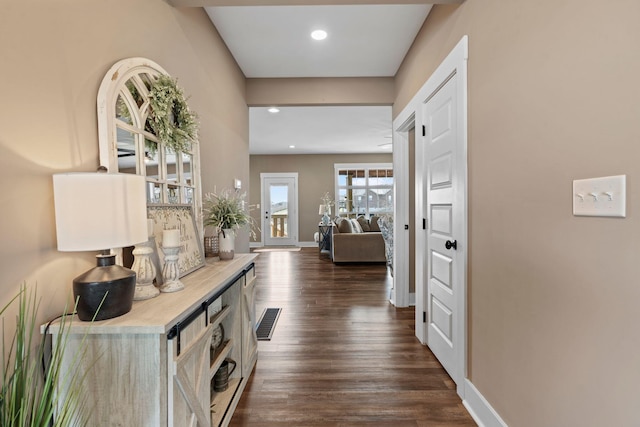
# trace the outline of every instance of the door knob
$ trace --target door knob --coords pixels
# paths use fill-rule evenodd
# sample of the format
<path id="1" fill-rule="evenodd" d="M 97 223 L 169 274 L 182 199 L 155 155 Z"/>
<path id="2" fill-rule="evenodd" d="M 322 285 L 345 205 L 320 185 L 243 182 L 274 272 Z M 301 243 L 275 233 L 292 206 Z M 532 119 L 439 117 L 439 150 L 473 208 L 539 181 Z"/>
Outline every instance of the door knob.
<path id="1" fill-rule="evenodd" d="M 454 240 L 453 242 L 449 240 L 447 240 L 445 244 L 446 249 L 450 250 L 452 248 L 455 250 L 457 250 L 457 240 Z"/>

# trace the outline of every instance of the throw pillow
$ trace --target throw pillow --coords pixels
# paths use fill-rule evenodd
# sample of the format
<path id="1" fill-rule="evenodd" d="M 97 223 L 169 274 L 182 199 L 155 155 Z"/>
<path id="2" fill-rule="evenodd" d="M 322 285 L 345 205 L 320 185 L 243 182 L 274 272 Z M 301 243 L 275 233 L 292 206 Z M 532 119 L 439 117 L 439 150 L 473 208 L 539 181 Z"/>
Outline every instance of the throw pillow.
<path id="1" fill-rule="evenodd" d="M 352 224 L 353 233 L 362 233 L 363 231 L 363 229 L 361 227 L 359 222 L 354 218 L 350 220 Z"/>
<path id="2" fill-rule="evenodd" d="M 380 229 L 378 223 L 379 216 L 374 215 L 374 216 L 371 217 L 370 222 L 370 231 L 375 232 L 380 232 Z"/>
<path id="3" fill-rule="evenodd" d="M 341 233 L 351 233 L 353 232 L 352 225 L 349 219 L 345 218 L 338 218 L 337 222 L 338 231 Z"/>
<path id="4" fill-rule="evenodd" d="M 369 223 L 365 217 L 363 216 L 359 216 L 357 219 L 358 222 L 363 232 L 368 232 L 370 231 L 370 227 Z"/>

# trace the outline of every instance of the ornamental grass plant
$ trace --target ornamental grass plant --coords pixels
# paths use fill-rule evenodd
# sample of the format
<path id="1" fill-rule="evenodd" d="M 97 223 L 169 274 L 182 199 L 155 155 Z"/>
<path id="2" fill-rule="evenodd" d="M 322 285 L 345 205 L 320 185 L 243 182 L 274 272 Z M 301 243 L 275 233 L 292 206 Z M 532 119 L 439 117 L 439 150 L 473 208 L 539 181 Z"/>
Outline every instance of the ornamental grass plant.
<path id="1" fill-rule="evenodd" d="M 227 189 L 218 194 L 215 192 L 205 194 L 203 205 L 203 223 L 205 227 L 210 226 L 215 228 L 217 233 L 226 230 L 231 230 L 234 232 L 238 229 L 243 227 L 249 224 L 251 236 L 256 237 L 255 231 L 256 225 L 254 220 L 250 215 L 250 210 L 245 201 L 246 193 L 239 193 L 235 191 Z"/>
<path id="2" fill-rule="evenodd" d="M 85 377 L 78 368 L 80 359 L 85 356 L 86 351 L 82 350 L 74 354 L 64 373 L 62 369 L 66 344 L 69 338 L 69 328 L 71 324 L 71 315 L 60 316 L 59 333 L 55 336 L 50 356 L 46 350 L 46 342 L 44 338 L 38 341 L 34 333 L 38 328 L 36 320 L 40 302 L 36 297 L 36 290 L 28 291 L 26 285 L 22 284 L 19 292 L 0 312 L 2 319 L 2 387 L 0 391 L 0 427 L 52 427 L 84 426 L 88 425 L 89 415 L 85 400 L 81 394 L 79 385 Z M 15 330 L 12 337 L 8 337 L 5 330 L 5 316 L 9 308 L 18 303 Z M 83 338 L 82 349 L 86 348 Z"/>

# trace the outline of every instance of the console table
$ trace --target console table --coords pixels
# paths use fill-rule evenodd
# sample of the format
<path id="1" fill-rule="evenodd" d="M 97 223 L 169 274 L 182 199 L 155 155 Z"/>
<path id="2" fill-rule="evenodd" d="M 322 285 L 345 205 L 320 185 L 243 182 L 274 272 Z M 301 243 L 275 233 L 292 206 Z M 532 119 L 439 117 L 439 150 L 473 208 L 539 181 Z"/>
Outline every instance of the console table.
<path id="1" fill-rule="evenodd" d="M 70 326 L 64 365 L 69 366 L 85 339 L 86 351 L 79 368 L 87 372 L 82 391 L 91 409 L 92 426 L 181 427 L 186 426 L 210 427 L 228 425 L 257 359 L 257 339 L 255 331 L 255 254 L 238 254 L 230 261 L 207 261 L 207 265 L 182 278 L 185 288 L 176 293 L 163 293 L 152 299 L 134 302 L 132 310 L 123 316 L 98 322 L 82 322 L 75 318 Z M 214 392 L 213 384 L 214 375 L 224 360 L 230 358 L 238 364 L 229 380 L 229 387 L 224 392 Z M 221 323 L 225 334 L 222 343 L 215 350 L 211 348 L 212 333 Z M 47 332 L 53 335 L 60 333 L 59 323 L 53 323 Z"/>

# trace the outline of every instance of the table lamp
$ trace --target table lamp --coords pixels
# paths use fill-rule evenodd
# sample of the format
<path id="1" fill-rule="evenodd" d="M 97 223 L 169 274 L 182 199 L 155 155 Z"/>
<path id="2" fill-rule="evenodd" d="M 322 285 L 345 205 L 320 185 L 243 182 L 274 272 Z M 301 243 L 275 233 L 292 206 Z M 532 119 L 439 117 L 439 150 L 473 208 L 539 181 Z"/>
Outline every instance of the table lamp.
<path id="1" fill-rule="evenodd" d="M 327 205 L 320 205 L 319 208 L 319 214 L 322 215 L 321 224 L 325 225 L 329 225 L 331 222 L 330 214 L 331 212 L 331 207 Z"/>
<path id="2" fill-rule="evenodd" d="M 97 256 L 97 266 L 82 274 L 73 280 L 74 297 L 77 302 L 77 313 L 80 320 L 102 320 L 120 316 L 131 310 L 136 284 L 136 272 L 115 263 L 115 254 L 110 253 L 110 248 L 119 248 L 133 245 L 147 241 L 145 177 L 137 175 L 117 173 L 66 173 L 53 175 L 56 225 L 58 250 L 70 252 L 83 251 L 102 251 Z"/>

